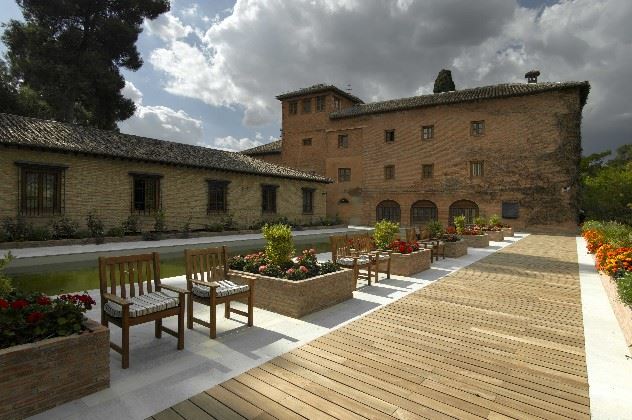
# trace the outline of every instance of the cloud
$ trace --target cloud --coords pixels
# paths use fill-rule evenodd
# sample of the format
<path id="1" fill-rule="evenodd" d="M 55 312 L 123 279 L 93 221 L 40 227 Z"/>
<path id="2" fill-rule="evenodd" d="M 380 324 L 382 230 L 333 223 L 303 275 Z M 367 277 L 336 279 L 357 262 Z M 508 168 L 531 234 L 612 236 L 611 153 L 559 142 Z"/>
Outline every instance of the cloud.
<path id="1" fill-rule="evenodd" d="M 506 0 L 432 0 L 421 2 L 406 0 L 325 0 L 318 2 L 307 0 L 238 0 L 229 14 L 194 29 L 197 39 L 184 38 L 177 30 L 163 30 L 166 45 L 151 52 L 149 62 L 166 76 L 164 88 L 171 94 L 198 99 L 211 106 L 231 108 L 243 113 L 243 124 L 253 127 L 280 122 L 280 106 L 274 95 L 320 82 L 333 83 L 343 87 L 350 83 L 354 93 L 369 102 L 430 92 L 436 73 L 442 68 L 452 68 L 457 89 L 506 82 L 524 82 L 523 73 L 533 68 L 541 69 L 543 81 L 589 80 L 593 87 L 584 113 L 584 144 L 587 152 L 608 148 L 632 139 L 632 129 L 627 118 L 615 117 L 632 113 L 632 84 L 629 79 L 632 72 L 632 31 L 625 29 L 632 18 L 632 3 L 627 0 L 564 0 L 549 6 L 531 9 Z"/>
<path id="2" fill-rule="evenodd" d="M 224 150 L 233 151 L 240 151 L 261 145 L 265 143 L 278 140 L 272 136 L 269 137 L 268 142 L 264 141 L 264 136 L 257 131 L 253 139 L 246 137 L 238 139 L 232 136 L 216 137 L 212 145 L 201 143 L 199 144 L 207 147 L 211 147 Z"/>
<path id="3" fill-rule="evenodd" d="M 150 34 L 158 36 L 164 41 L 169 41 L 186 37 L 193 32 L 193 28 L 191 26 L 183 24 L 181 20 L 170 12 L 168 12 L 153 20 L 145 20 L 145 26 Z M 191 15 L 186 14 L 190 11 L 185 10 L 184 14 L 189 16 Z"/>
<path id="4" fill-rule="evenodd" d="M 165 106 L 148 106 L 142 105 L 143 96 L 141 91 L 132 83 L 128 81 L 122 91 L 123 95 L 133 100 L 136 105 L 136 112 L 132 117 L 118 124 L 120 130 L 124 133 L 190 144 L 197 144 L 201 142 L 203 137 L 203 132 L 202 121 L 189 116 L 184 110 L 175 110 Z"/>

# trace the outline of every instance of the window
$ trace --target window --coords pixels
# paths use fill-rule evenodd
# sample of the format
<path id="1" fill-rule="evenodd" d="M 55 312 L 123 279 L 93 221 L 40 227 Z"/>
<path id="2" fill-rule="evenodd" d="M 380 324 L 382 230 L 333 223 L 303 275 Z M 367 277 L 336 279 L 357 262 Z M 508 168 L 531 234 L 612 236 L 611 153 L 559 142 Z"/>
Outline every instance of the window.
<path id="1" fill-rule="evenodd" d="M 344 134 L 338 136 L 338 148 L 348 148 L 349 146 L 349 140 L 348 135 Z"/>
<path id="2" fill-rule="evenodd" d="M 346 198 L 341 198 L 338 202 L 338 204 L 348 204 L 349 202 L 350 201 Z"/>
<path id="3" fill-rule="evenodd" d="M 31 164 L 16 163 L 20 168 L 20 181 L 19 185 L 20 209 L 20 214 L 26 216 L 37 216 L 62 214 L 64 211 L 64 189 L 65 185 L 64 173 L 66 168 L 61 166 L 55 166 Z"/>
<path id="4" fill-rule="evenodd" d="M 303 146 L 311 146 L 312 144 L 312 138 L 306 138 L 302 140 Z"/>
<path id="5" fill-rule="evenodd" d="M 519 216 L 519 208 L 520 206 L 518 202 L 507 202 L 503 201 L 502 204 L 502 218 L 511 219 L 517 219 Z"/>
<path id="6" fill-rule="evenodd" d="M 393 165 L 388 165 L 384 167 L 384 179 L 386 180 L 390 180 L 395 178 L 395 166 Z"/>
<path id="7" fill-rule="evenodd" d="M 484 176 L 484 162 L 482 161 L 471 161 L 470 164 L 470 176 L 473 177 L 480 177 Z"/>
<path id="8" fill-rule="evenodd" d="M 277 209 L 276 202 L 276 194 L 278 186 L 274 185 L 262 185 L 262 212 L 267 213 L 276 213 Z"/>
<path id="9" fill-rule="evenodd" d="M 339 111 L 341 108 L 341 102 L 340 98 L 336 97 L 334 97 L 334 109 L 335 111 Z"/>
<path id="10" fill-rule="evenodd" d="M 431 178 L 433 177 L 434 165 L 432 164 L 423 164 L 422 167 L 422 179 L 426 179 Z"/>
<path id="11" fill-rule="evenodd" d="M 298 105 L 297 101 L 291 101 L 288 106 L 289 108 L 289 114 L 294 115 L 296 115 L 298 112 Z"/>
<path id="12" fill-rule="evenodd" d="M 475 218 L 479 216 L 479 209 L 476 203 L 468 200 L 460 200 L 455 202 L 450 206 L 449 211 L 449 224 L 453 225 L 453 221 L 455 216 L 464 215 L 466 220 L 466 224 L 473 224 L 475 219 Z"/>
<path id="13" fill-rule="evenodd" d="M 431 201 L 427 200 L 421 200 L 414 203 L 411 208 L 411 224 L 415 225 L 426 224 L 432 221 L 438 220 L 437 213 L 437 208 L 436 204 Z"/>
<path id="14" fill-rule="evenodd" d="M 349 182 L 351 179 L 351 169 L 349 168 L 339 168 L 338 171 L 338 181 L 341 182 Z"/>
<path id="15" fill-rule="evenodd" d="M 316 99 L 316 111 L 319 112 L 325 111 L 326 96 L 317 96 Z"/>
<path id="16" fill-rule="evenodd" d="M 311 111 L 311 98 L 307 99 L 303 99 L 302 102 L 302 112 L 305 113 L 310 113 Z"/>
<path id="17" fill-rule="evenodd" d="M 422 139 L 426 140 L 434 138 L 434 125 L 430 125 L 428 126 L 423 126 L 422 129 Z"/>
<path id="18" fill-rule="evenodd" d="M 376 221 L 385 220 L 389 220 L 394 222 L 399 223 L 401 218 L 401 212 L 399 204 L 396 202 L 391 200 L 387 200 L 379 203 L 376 208 Z"/>
<path id="19" fill-rule="evenodd" d="M 306 214 L 312 214 L 313 212 L 314 196 L 314 192 L 315 190 L 311 188 L 303 188 L 302 191 L 303 213 Z"/>
<path id="20" fill-rule="evenodd" d="M 393 143 L 395 140 L 395 130 L 385 130 L 385 142 L 388 143 Z"/>
<path id="21" fill-rule="evenodd" d="M 145 174 L 133 174 L 133 196 L 132 211 L 141 214 L 148 214 L 160 208 L 160 181 L 161 175 Z"/>
<path id="22" fill-rule="evenodd" d="M 472 121 L 471 124 L 471 136 L 480 136 L 484 135 L 485 128 L 485 124 L 484 121 Z"/>
<path id="23" fill-rule="evenodd" d="M 208 186 L 208 195 L 207 214 L 214 213 L 222 213 L 227 211 L 227 195 L 228 185 L 230 181 L 218 180 L 207 180 Z"/>

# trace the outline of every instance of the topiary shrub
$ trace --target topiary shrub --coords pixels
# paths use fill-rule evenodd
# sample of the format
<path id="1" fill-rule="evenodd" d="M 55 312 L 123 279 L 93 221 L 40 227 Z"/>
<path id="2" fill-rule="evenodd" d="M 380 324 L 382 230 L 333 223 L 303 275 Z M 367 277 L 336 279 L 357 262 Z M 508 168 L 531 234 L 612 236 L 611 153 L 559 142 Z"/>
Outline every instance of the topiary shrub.
<path id="1" fill-rule="evenodd" d="M 266 241 L 265 253 L 271 263 L 282 267 L 291 264 L 291 258 L 295 251 L 292 235 L 291 226 L 284 224 L 277 224 L 269 225 L 267 224 L 262 227 L 262 233 Z"/>
<path id="2" fill-rule="evenodd" d="M 52 235 L 54 239 L 64 239 L 75 238 L 77 234 L 78 228 L 78 224 L 69 218 L 65 216 L 58 219 L 54 220 L 51 224 Z"/>
<path id="3" fill-rule="evenodd" d="M 160 233 L 165 231 L 166 229 L 165 216 L 166 218 L 164 210 L 160 209 L 155 212 L 154 217 L 154 231 Z"/>
<path id="4" fill-rule="evenodd" d="M 487 220 L 486 218 L 482 216 L 479 216 L 474 219 L 474 224 L 478 225 L 479 226 L 484 226 L 487 224 Z"/>
<path id="5" fill-rule="evenodd" d="M 105 231 L 104 225 L 100 218 L 99 219 L 94 210 L 92 210 L 87 214 L 86 221 L 87 227 L 91 237 L 96 238 L 103 238 Z"/>
<path id="6" fill-rule="evenodd" d="M 495 215 L 490 216 L 489 221 L 489 225 L 494 226 L 498 226 L 502 225 L 502 221 L 499 215 L 493 214 Z"/>
<path id="7" fill-rule="evenodd" d="M 389 245 L 394 241 L 395 237 L 399 232 L 399 224 L 388 220 L 382 220 L 375 223 L 374 237 L 374 241 L 378 249 L 388 249 Z"/>
<path id="8" fill-rule="evenodd" d="M 442 223 L 438 221 L 432 221 L 427 224 L 426 228 L 428 229 L 431 238 L 437 238 L 441 237 L 444 232 L 444 229 Z"/>
<path id="9" fill-rule="evenodd" d="M 461 215 L 454 217 L 453 221 L 456 228 L 456 233 L 459 234 L 463 234 L 465 230 L 466 220 L 465 216 Z"/>
<path id="10" fill-rule="evenodd" d="M 137 215 L 133 214 L 132 214 L 128 216 L 128 217 L 122 224 L 122 228 L 124 232 L 124 234 L 128 234 L 132 235 L 137 233 L 140 231 L 139 224 L 139 219 Z"/>

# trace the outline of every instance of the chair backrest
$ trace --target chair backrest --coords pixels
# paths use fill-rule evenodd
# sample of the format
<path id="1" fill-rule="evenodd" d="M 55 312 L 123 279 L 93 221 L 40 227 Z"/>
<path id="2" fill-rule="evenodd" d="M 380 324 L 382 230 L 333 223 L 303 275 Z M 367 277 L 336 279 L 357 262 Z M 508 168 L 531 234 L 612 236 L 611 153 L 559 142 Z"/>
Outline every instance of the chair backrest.
<path id="1" fill-rule="evenodd" d="M 346 257 L 352 255 L 351 249 L 353 248 L 348 239 L 347 235 L 335 235 L 330 237 L 330 241 L 332 256 L 332 261 L 335 263 L 339 257 Z"/>
<path id="2" fill-rule="evenodd" d="M 124 256 L 106 257 L 99 257 L 99 264 L 100 289 L 102 294 L 107 293 L 109 287 L 109 293 L 117 296 L 117 285 L 119 288 L 119 293 L 122 298 L 133 297 L 137 295 L 141 295 L 160 289 L 160 263 L 159 254 L 155 252 L 146 254 Z"/>
<path id="3" fill-rule="evenodd" d="M 226 250 L 226 246 L 198 249 L 185 249 L 186 275 L 187 280 L 194 280 L 210 282 L 224 280 L 228 279 L 228 270 L 229 272 Z"/>
<path id="4" fill-rule="evenodd" d="M 406 228 L 405 231 L 406 242 L 416 242 L 417 238 L 417 236 L 416 229 L 413 227 L 409 228 Z"/>
<path id="5" fill-rule="evenodd" d="M 426 228 L 420 228 L 419 233 L 419 239 L 421 240 L 425 240 L 430 239 L 430 231 Z"/>
<path id="6" fill-rule="evenodd" d="M 375 250 L 375 244 L 372 237 L 367 233 L 355 235 L 349 238 L 352 244 L 352 248 L 359 253 L 365 253 L 370 252 Z"/>

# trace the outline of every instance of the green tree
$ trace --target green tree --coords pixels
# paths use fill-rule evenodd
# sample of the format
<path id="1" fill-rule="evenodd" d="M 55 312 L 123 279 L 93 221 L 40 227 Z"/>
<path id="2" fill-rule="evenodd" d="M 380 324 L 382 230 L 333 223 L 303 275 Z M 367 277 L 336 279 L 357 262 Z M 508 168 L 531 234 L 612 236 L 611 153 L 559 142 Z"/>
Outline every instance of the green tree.
<path id="1" fill-rule="evenodd" d="M 453 82 L 451 71 L 446 69 L 442 69 L 438 74 L 434 84 L 433 92 L 436 93 L 447 92 L 456 90 L 455 87 L 454 80 Z"/>
<path id="2" fill-rule="evenodd" d="M 626 144 L 618 147 L 615 153 L 615 157 L 607 163 L 610 166 L 615 166 L 619 167 L 624 166 L 631 162 L 632 162 L 632 144 Z"/>
<path id="3" fill-rule="evenodd" d="M 620 166 L 614 165 L 605 166 L 594 175 L 585 177 L 583 188 L 583 208 L 588 219 L 601 220 L 613 220 L 623 223 L 632 224 L 632 161 L 624 165 Z"/>
<path id="4" fill-rule="evenodd" d="M 116 129 L 116 122 L 130 117 L 135 111 L 134 103 L 120 94 L 125 82 L 120 72 L 121 67 L 134 71 L 142 67 L 142 60 L 135 45 L 141 31 L 144 19 L 154 19 L 170 9 L 169 0 L 86 1 L 82 0 L 17 0 L 25 21 L 12 20 L 7 24 L 2 39 L 8 48 L 7 56 L 12 80 L 18 80 L 20 86 L 2 83 L 6 87 L 13 88 L 26 107 L 16 106 L 16 110 L 24 115 L 33 115 L 34 110 L 45 111 L 57 120 L 108 129 Z"/>
<path id="5" fill-rule="evenodd" d="M 611 151 L 609 150 L 604 152 L 594 153 L 588 156 L 583 156 L 580 161 L 580 172 L 583 177 L 592 176 L 596 176 L 597 174 L 606 164 L 605 159 L 611 155 Z"/>

